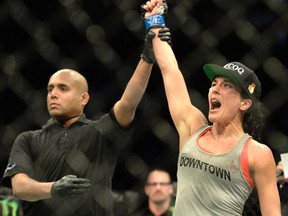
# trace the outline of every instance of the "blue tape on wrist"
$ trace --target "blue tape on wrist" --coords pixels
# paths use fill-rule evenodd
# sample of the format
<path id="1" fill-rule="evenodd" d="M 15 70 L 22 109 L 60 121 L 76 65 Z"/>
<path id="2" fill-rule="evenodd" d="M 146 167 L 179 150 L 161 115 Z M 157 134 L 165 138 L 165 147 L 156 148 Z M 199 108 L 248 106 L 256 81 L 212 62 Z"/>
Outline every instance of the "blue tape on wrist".
<path id="1" fill-rule="evenodd" d="M 164 16 L 160 14 L 155 14 L 157 15 L 153 15 L 145 19 L 145 24 L 146 30 L 147 30 L 154 27 L 165 27 L 165 23 Z"/>

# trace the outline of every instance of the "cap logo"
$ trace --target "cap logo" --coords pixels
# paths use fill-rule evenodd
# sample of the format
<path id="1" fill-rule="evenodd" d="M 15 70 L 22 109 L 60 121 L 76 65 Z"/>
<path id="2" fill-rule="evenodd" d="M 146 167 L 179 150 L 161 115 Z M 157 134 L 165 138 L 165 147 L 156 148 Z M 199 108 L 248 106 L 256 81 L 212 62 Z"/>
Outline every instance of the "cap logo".
<path id="1" fill-rule="evenodd" d="M 248 91 L 251 93 L 249 94 L 253 94 L 256 86 L 253 82 L 252 85 L 251 83 L 248 87 Z"/>
<path id="2" fill-rule="evenodd" d="M 241 75 L 245 72 L 244 68 L 238 66 L 238 65 L 231 63 L 226 64 L 223 68 L 228 69 L 235 71 L 236 71 Z"/>

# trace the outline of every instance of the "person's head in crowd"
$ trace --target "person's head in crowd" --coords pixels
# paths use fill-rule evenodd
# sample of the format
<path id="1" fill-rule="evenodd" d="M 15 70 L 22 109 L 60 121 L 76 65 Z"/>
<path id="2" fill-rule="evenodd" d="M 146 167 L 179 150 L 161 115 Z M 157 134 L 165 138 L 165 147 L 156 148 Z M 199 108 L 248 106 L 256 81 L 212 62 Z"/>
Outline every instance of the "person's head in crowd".
<path id="1" fill-rule="evenodd" d="M 154 206 L 161 206 L 165 207 L 166 210 L 169 209 L 171 203 L 171 199 L 173 192 L 173 186 L 171 180 L 171 178 L 169 172 L 168 172 L 163 169 L 154 169 L 149 173 L 145 186 L 145 193 L 148 197 L 148 203 L 150 210 L 154 208 L 156 207 Z"/>

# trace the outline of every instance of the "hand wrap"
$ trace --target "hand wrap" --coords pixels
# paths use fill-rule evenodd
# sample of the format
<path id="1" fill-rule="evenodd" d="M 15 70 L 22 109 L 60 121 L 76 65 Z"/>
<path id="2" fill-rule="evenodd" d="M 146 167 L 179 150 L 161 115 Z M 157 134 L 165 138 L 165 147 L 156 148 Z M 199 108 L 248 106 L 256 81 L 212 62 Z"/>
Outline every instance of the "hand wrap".
<path id="1" fill-rule="evenodd" d="M 168 6 L 166 0 L 163 0 L 163 3 L 159 3 L 156 7 L 158 11 L 158 13 L 150 16 L 146 18 L 145 17 L 145 13 L 147 12 L 144 8 L 142 4 L 141 6 L 141 15 L 144 20 L 145 23 L 145 27 L 147 32 L 152 28 L 165 27 L 165 21 L 164 17 L 168 14 Z"/>
<path id="2" fill-rule="evenodd" d="M 151 28 L 165 27 L 165 23 L 164 16 L 160 14 L 154 14 L 156 15 L 152 15 L 147 18 L 145 18 L 145 27 L 148 32 Z"/>

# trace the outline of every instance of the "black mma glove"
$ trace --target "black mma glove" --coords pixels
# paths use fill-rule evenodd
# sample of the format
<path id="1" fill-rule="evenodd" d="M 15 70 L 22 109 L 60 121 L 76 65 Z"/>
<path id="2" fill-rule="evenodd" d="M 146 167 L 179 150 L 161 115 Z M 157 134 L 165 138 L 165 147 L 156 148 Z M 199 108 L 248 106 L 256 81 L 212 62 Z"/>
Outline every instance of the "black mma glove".
<path id="1" fill-rule="evenodd" d="M 166 27 L 165 27 L 161 29 L 160 28 L 158 35 L 158 36 L 162 41 L 166 41 L 172 48 L 172 41 L 170 29 Z"/>
<path id="2" fill-rule="evenodd" d="M 155 36 L 155 33 L 151 31 L 150 31 L 146 34 L 144 42 L 144 47 L 143 51 L 141 55 L 141 58 L 148 63 L 150 63 L 151 64 L 156 62 L 155 56 L 154 53 L 152 44 L 152 40 Z"/>
<path id="3" fill-rule="evenodd" d="M 155 33 L 151 31 L 149 31 L 146 35 L 144 44 L 144 48 L 142 54 L 141 53 L 141 58 L 148 63 L 156 63 L 156 61 L 154 53 L 152 44 L 152 40 L 155 36 Z M 166 41 L 172 48 L 172 41 L 171 36 L 170 29 L 166 27 L 165 27 L 161 29 L 160 28 L 158 35 L 158 36 L 162 41 Z"/>
<path id="4" fill-rule="evenodd" d="M 69 196 L 73 197 L 75 195 L 80 195 L 85 193 L 89 191 L 91 187 L 90 180 L 88 179 L 82 178 L 78 178 L 74 175 L 66 175 L 59 180 L 53 183 L 51 190 L 51 193 L 52 197 L 60 197 Z"/>

